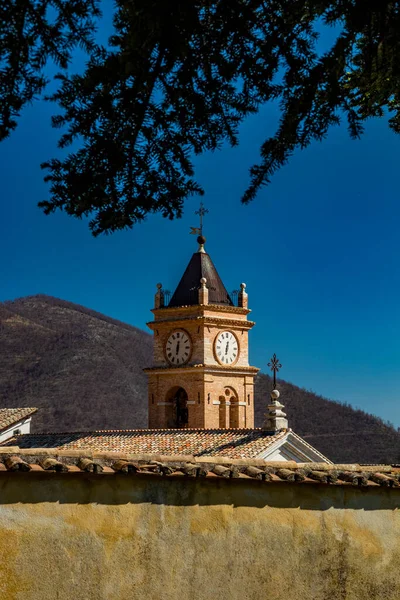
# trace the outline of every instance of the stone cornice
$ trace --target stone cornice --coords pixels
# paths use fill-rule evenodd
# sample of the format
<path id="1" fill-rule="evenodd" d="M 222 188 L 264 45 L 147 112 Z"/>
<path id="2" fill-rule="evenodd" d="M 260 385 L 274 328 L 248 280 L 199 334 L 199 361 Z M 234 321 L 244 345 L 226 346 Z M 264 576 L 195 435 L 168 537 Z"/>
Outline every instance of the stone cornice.
<path id="1" fill-rule="evenodd" d="M 159 373 L 165 374 L 166 371 L 170 371 L 171 374 L 182 373 L 222 373 L 236 375 L 257 374 L 260 369 L 252 366 L 233 366 L 233 367 L 218 365 L 213 365 L 196 364 L 192 365 L 187 365 L 180 367 L 174 367 L 169 365 L 152 367 L 143 369 L 144 373 L 155 374 Z"/>
<path id="2" fill-rule="evenodd" d="M 241 329 L 251 329 L 255 325 L 254 321 L 213 317 L 202 315 L 204 316 L 192 316 L 175 318 L 171 318 L 148 322 L 146 325 L 152 330 L 165 323 L 174 323 L 174 325 L 184 324 L 190 321 L 194 321 L 205 326 L 210 325 L 227 325 Z"/>
<path id="3" fill-rule="evenodd" d="M 173 315 L 180 312 L 184 309 L 188 314 L 194 314 L 200 312 L 202 313 L 206 310 L 216 312 L 237 314 L 246 315 L 250 313 L 251 309 L 241 307 L 220 305 L 214 304 L 207 304 L 203 305 L 189 305 L 177 307 L 170 307 L 156 308 L 150 310 L 155 316 L 160 315 Z M 167 317 L 163 320 L 169 320 Z"/>

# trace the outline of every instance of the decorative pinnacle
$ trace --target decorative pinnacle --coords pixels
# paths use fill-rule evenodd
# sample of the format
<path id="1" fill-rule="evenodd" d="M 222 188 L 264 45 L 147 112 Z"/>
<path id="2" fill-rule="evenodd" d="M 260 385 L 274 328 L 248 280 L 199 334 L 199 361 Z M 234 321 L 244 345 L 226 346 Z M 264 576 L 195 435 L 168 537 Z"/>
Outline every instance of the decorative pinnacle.
<path id="1" fill-rule="evenodd" d="M 274 390 L 276 387 L 276 374 L 282 367 L 282 363 L 281 365 L 278 358 L 277 358 L 275 352 L 273 356 L 270 360 L 272 361 L 268 363 L 268 365 L 273 373 L 273 384 Z"/>

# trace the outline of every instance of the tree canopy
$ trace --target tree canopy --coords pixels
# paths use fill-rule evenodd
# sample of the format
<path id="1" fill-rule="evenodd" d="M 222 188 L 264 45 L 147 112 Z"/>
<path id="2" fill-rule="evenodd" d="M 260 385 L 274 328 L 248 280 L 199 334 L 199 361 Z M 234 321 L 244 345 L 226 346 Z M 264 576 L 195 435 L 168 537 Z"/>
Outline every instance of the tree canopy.
<path id="1" fill-rule="evenodd" d="M 8 137 L 17 125 L 16 119 L 24 106 L 33 100 L 45 90 L 47 80 L 43 73 L 43 69 L 50 58 L 61 68 L 67 68 L 74 47 L 79 46 L 90 52 L 95 48 L 93 37 L 95 29 L 95 20 L 100 14 L 98 7 L 99 0 L 3 0 L 0 4 L 0 142 Z"/>
<path id="2" fill-rule="evenodd" d="M 59 88 L 51 98 L 62 111 L 53 118 L 53 126 L 62 128 L 59 146 L 66 147 L 75 141 L 78 148 L 63 158 L 53 158 L 44 164 L 51 197 L 39 204 L 47 214 L 61 208 L 74 217 L 89 216 L 94 236 L 132 226 L 153 211 L 171 219 L 181 215 L 186 197 L 204 192 L 195 178 L 193 156 L 208 150 L 216 150 L 225 142 L 238 144 L 238 125 L 271 99 L 280 102 L 280 120 L 276 133 L 261 145 L 259 163 L 251 167 L 249 184 L 241 199 L 245 204 L 254 199 L 261 185 L 268 184 L 275 171 L 287 163 L 294 151 L 326 136 L 329 127 L 346 118 L 351 137 L 361 136 L 364 122 L 371 117 L 390 114 L 389 125 L 397 133 L 400 127 L 400 2 L 381 0 L 173 0 L 116 0 L 113 32 L 108 49 L 92 42 L 99 4 L 93 0 L 6 0 L 1 10 L 12 26 L 0 28 L 0 136 L 5 138 L 15 126 L 15 115 L 45 87 L 42 69 L 49 57 L 65 68 L 75 44 L 81 44 L 89 54 L 84 74 L 59 74 Z M 335 27 L 335 40 L 326 51 L 318 51 L 318 33 L 322 25 Z"/>

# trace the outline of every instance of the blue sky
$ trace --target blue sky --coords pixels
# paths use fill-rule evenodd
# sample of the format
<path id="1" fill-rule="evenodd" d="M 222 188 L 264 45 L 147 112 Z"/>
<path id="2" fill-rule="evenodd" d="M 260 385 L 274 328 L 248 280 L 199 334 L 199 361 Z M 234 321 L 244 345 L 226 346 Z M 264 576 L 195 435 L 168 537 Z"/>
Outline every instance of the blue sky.
<path id="1" fill-rule="evenodd" d="M 275 129 L 279 113 L 274 104 L 242 124 L 239 147 L 206 154 L 196 160 L 198 178 L 207 192 L 203 200 L 209 210 L 205 223 L 206 246 L 228 290 L 236 289 L 242 281 L 246 282 L 255 326 L 250 336 L 250 362 L 265 371 L 270 357 L 275 351 L 283 364 L 281 376 L 295 384 L 374 413 L 400 427 L 400 322 L 398 306 L 400 278 L 398 162 L 400 153 L 400 137 L 390 132 L 384 119 L 369 122 L 362 140 L 350 141 L 345 126 L 332 129 L 326 140 L 296 154 L 287 166 L 274 176 L 271 186 L 262 189 L 252 205 L 242 206 L 239 199 L 248 181 L 248 168 L 257 160 L 259 144 Z M 51 129 L 50 118 L 56 108 L 39 101 L 24 111 L 16 132 L 0 146 L 0 249 L 2 260 L 0 300 L 42 293 L 73 301 L 145 329 L 158 280 L 173 291 L 197 244 L 189 232 L 189 227 L 197 225 L 198 198 L 187 201 L 184 218 L 171 222 L 154 215 L 132 230 L 94 239 L 85 223 L 61 213 L 45 217 L 36 205 L 49 194 L 39 164 L 56 155 L 58 132 Z"/>

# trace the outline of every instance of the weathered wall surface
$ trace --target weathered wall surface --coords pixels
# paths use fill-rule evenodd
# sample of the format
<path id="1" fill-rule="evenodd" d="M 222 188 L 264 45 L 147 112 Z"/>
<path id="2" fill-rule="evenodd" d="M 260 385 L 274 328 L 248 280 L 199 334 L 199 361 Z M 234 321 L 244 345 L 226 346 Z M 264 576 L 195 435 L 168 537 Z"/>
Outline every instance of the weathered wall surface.
<path id="1" fill-rule="evenodd" d="M 139 599 L 186 600 L 307 600 L 398 600 L 400 596 L 400 543 L 399 490 L 378 487 L 363 489 L 342 486 L 277 484 L 254 481 L 119 476 L 115 475 L 0 473 L 0 599 L 5 600 L 134 600 Z"/>

